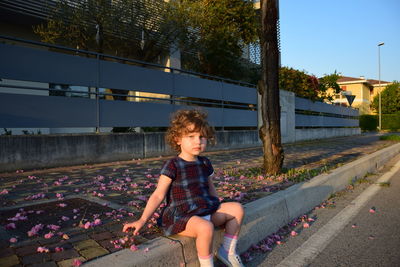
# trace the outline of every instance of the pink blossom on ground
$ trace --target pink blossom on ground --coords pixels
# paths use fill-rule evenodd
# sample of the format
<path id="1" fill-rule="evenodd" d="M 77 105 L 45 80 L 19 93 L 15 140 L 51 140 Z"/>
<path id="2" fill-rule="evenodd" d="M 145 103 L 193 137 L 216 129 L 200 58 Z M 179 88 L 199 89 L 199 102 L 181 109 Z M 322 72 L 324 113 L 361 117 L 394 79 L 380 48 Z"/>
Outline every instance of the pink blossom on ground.
<path id="1" fill-rule="evenodd" d="M 66 216 L 62 216 L 61 218 L 63 221 L 67 221 L 71 219 L 70 218 Z"/>
<path id="2" fill-rule="evenodd" d="M 68 205 L 64 203 L 60 203 L 56 206 L 62 207 L 66 207 Z"/>
<path id="3" fill-rule="evenodd" d="M 8 224 L 4 227 L 8 230 L 12 229 L 16 229 L 16 227 L 15 223 L 10 223 Z"/>
<path id="4" fill-rule="evenodd" d="M 42 253 L 48 253 L 49 251 L 49 249 L 45 247 L 38 247 L 37 250 L 37 252 Z"/>
<path id="5" fill-rule="evenodd" d="M 60 247 L 55 247 L 54 251 L 55 249 L 55 252 L 60 252 L 64 251 L 64 248 Z"/>
<path id="6" fill-rule="evenodd" d="M 43 225 L 42 224 L 38 224 L 34 226 L 35 227 L 32 227 L 30 231 L 27 232 L 29 233 L 27 233 L 29 237 L 37 235 L 39 231 L 43 229 Z"/>
<path id="7" fill-rule="evenodd" d="M 94 226 L 97 226 L 101 224 L 101 219 L 95 219 L 93 223 Z"/>
<path id="8" fill-rule="evenodd" d="M 130 248 L 131 251 L 137 251 L 138 249 L 138 247 L 134 245 L 131 245 Z"/>
<path id="9" fill-rule="evenodd" d="M 69 238 L 70 237 L 66 234 L 63 234 L 62 237 L 64 240 L 68 240 Z"/>
<path id="10" fill-rule="evenodd" d="M 79 209 L 73 209 L 73 213 L 75 213 L 79 212 Z"/>
<path id="11" fill-rule="evenodd" d="M 86 222 L 83 227 L 85 229 L 89 229 L 91 227 L 91 223 L 90 222 Z"/>
<path id="12" fill-rule="evenodd" d="M 51 232 L 50 232 L 44 235 L 45 240 L 46 239 L 49 239 L 53 237 L 55 235 Z"/>
<path id="13" fill-rule="evenodd" d="M 149 252 L 150 249 L 149 248 L 145 248 L 144 251 L 144 252 L 148 253 L 146 252 Z"/>
<path id="14" fill-rule="evenodd" d="M 18 241 L 17 238 L 13 237 L 9 239 L 9 242 L 12 243 L 16 243 Z"/>
<path id="15" fill-rule="evenodd" d="M 376 211 L 377 210 L 373 207 L 371 208 L 370 208 L 369 212 L 371 213 L 375 213 Z"/>
<path id="16" fill-rule="evenodd" d="M 51 224 L 52 225 L 47 225 L 47 227 L 48 229 L 56 231 L 60 229 L 60 226 Z"/>
<path id="17" fill-rule="evenodd" d="M 291 231 L 291 236 L 297 236 L 299 234 L 295 231 Z"/>
<path id="18" fill-rule="evenodd" d="M 4 195 L 9 193 L 10 192 L 6 189 L 3 189 L 0 193 L 0 195 Z"/>
<path id="19" fill-rule="evenodd" d="M 13 221 L 27 220 L 27 216 L 25 216 L 20 213 L 16 213 L 16 215 L 14 217 L 10 218 L 9 218 L 6 220 Z"/>
<path id="20" fill-rule="evenodd" d="M 77 267 L 83 264 L 82 263 L 79 259 L 74 259 L 73 262 L 73 266 Z"/>
<path id="21" fill-rule="evenodd" d="M 309 228 L 311 226 L 307 223 L 303 223 L 303 228 Z"/>

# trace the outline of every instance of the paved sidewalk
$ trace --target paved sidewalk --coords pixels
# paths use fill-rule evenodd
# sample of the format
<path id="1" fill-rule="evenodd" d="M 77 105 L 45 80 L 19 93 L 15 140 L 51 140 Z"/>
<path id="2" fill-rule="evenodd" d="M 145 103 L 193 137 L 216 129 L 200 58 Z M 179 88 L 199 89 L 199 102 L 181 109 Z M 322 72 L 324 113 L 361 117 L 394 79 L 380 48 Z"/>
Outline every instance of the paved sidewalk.
<path id="1" fill-rule="evenodd" d="M 121 249 L 121 242 L 115 241 L 126 235 L 120 232 L 123 222 L 141 211 L 145 204 L 148 196 L 155 188 L 159 169 L 166 158 L 159 158 L 132 161 L 58 168 L 46 170 L 0 174 L 0 266 L 71 266 L 76 259 L 83 262 Z M 393 144 L 389 141 L 380 141 L 378 135 L 370 134 L 358 136 L 338 138 L 285 145 L 285 168 L 312 169 L 343 164 Z M 249 183 L 237 183 L 229 174 L 238 174 L 237 170 L 259 167 L 262 161 L 262 152 L 260 148 L 205 153 L 212 161 L 218 175 L 217 187 L 225 198 L 234 197 L 246 201 L 246 194 L 256 197 L 261 197 L 272 192 L 265 190 L 268 183 L 261 179 L 256 186 L 262 184 L 263 192 L 255 193 L 257 187 Z M 135 242 L 144 242 L 159 234 L 154 224 L 154 220 L 148 224 L 148 228 Z M 49 248 L 49 252 L 38 253 L 38 247 L 45 251 Z M 32 236 L 28 238 L 28 231 Z"/>

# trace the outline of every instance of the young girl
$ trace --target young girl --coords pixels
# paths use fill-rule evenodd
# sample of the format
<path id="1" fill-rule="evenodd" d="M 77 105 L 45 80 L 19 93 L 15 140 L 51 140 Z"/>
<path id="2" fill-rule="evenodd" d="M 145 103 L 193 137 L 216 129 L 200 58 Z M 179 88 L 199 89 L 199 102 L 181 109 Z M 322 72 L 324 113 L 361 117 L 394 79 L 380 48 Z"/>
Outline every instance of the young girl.
<path id="1" fill-rule="evenodd" d="M 178 234 L 184 236 L 196 238 L 196 245 L 200 266 L 213 266 L 212 246 L 214 227 L 222 226 L 226 229 L 223 242 L 217 253 L 217 257 L 228 266 L 243 266 L 239 257 L 236 253 L 236 245 L 239 232 L 244 215 L 243 207 L 238 203 L 234 202 L 220 203 L 212 179 L 214 171 L 209 159 L 200 155 L 206 148 L 207 140 L 214 140 L 214 132 L 206 120 L 206 114 L 195 110 L 179 110 L 174 115 L 166 135 L 166 139 L 170 146 L 180 154 L 167 161 L 162 168 L 160 177 L 156 188 L 150 197 L 140 219 L 131 223 L 123 225 L 123 232 L 133 229 L 134 236 L 138 233 L 166 197 L 166 206 L 162 213 L 160 223 L 166 235 Z"/>

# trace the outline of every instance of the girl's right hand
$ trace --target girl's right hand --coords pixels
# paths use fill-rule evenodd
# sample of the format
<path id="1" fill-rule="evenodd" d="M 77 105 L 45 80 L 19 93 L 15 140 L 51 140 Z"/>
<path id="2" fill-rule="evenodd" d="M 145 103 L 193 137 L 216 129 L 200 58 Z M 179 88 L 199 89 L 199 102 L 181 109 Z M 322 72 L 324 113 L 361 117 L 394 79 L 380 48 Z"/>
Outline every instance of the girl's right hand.
<path id="1" fill-rule="evenodd" d="M 133 235 L 137 235 L 139 234 L 139 230 L 144 226 L 145 222 L 141 221 L 142 220 L 138 220 L 131 223 L 124 224 L 122 231 L 124 232 L 128 232 L 129 229 L 134 229 L 133 234 Z"/>

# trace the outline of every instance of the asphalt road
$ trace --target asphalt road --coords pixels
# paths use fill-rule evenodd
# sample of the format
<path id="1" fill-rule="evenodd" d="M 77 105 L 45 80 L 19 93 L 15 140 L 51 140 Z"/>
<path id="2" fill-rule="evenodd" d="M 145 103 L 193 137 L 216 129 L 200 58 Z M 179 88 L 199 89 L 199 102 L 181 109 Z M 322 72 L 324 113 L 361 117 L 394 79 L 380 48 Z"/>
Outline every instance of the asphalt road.
<path id="1" fill-rule="evenodd" d="M 288 266 L 292 267 L 299 266 L 319 267 L 348 266 L 400 266 L 400 167 L 400 156 L 397 156 L 378 172 L 370 175 L 356 183 L 354 188 L 338 193 L 326 203 L 324 207 L 313 210 L 308 216 L 315 219 L 308 228 L 303 228 L 303 223 L 292 229 L 297 232 L 298 236 L 288 236 L 280 245 L 276 245 L 271 252 L 266 253 L 256 252 L 251 253 L 253 258 L 246 266 Z M 390 176 L 389 184 L 381 181 Z M 396 167 L 392 167 L 397 163 L 398 167 L 394 173 Z"/>

